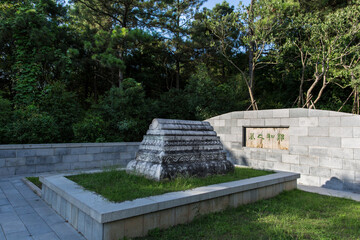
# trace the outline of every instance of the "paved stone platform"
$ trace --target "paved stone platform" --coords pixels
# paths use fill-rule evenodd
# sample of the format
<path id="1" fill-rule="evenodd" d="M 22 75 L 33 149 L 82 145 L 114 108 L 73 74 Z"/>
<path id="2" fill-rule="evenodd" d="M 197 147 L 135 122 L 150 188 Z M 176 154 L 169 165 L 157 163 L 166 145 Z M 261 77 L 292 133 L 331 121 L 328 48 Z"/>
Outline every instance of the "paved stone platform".
<path id="1" fill-rule="evenodd" d="M 52 209 L 38 196 L 23 183 L 20 176 L 18 177 L 6 178 L 0 178 L 0 240 L 30 240 L 85 240 L 85 238 L 80 234 L 69 224 Z"/>

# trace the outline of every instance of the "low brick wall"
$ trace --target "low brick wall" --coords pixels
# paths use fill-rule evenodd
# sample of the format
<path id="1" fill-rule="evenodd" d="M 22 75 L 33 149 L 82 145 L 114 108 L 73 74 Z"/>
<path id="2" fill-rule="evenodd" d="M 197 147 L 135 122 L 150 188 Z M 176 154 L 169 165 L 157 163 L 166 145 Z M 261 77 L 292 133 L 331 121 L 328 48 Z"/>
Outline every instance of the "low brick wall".
<path id="1" fill-rule="evenodd" d="M 140 143 L 136 142 L 126 142 L 124 143 L 77 143 L 55 144 L 35 144 L 31 145 L 27 144 L 21 145 L 0 145 L 0 176 L 9 176 L 21 174 L 33 174 L 45 172 L 72 170 L 96 168 L 110 166 L 125 166 L 130 160 L 134 159 Z"/>
<path id="2" fill-rule="evenodd" d="M 301 109 L 278 109 L 276 110 L 270 110 L 235 112 L 224 114 L 207 120 L 214 128 L 228 152 L 228 157 L 235 163 L 261 169 L 269 169 L 296 172 L 302 174 L 298 182 L 305 185 L 320 186 L 341 190 L 349 190 L 360 192 L 360 116 L 351 114 L 330 111 Z M 288 128 L 289 140 L 289 146 L 287 150 L 246 147 L 244 137 L 246 128 L 253 128 L 256 127 L 262 128 L 269 127 Z"/>
<path id="3" fill-rule="evenodd" d="M 223 210 L 229 207 L 235 207 L 260 200 L 273 197 L 284 191 L 295 189 L 297 185 L 298 174 L 283 172 L 279 172 L 264 176 L 202 187 L 196 188 L 191 190 L 168 193 L 161 195 L 127 201 L 120 203 L 110 202 L 98 195 L 89 191 L 85 191 L 75 183 L 60 175 L 51 176 L 40 178 L 43 184 L 42 193 L 42 198 L 58 213 L 89 240 L 110 240 L 136 237 L 147 235 L 148 231 L 155 228 L 165 229 L 175 225 L 191 222 L 196 216 L 206 214 Z"/>

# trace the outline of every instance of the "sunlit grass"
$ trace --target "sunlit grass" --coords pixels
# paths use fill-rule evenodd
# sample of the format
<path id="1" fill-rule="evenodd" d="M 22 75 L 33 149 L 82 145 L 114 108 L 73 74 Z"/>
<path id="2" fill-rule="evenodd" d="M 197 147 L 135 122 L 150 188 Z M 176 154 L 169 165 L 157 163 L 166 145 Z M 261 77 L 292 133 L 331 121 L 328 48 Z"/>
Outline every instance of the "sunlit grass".
<path id="1" fill-rule="evenodd" d="M 74 181 L 88 190 L 93 191 L 101 195 L 111 201 L 118 202 L 162 194 L 169 192 L 181 191 L 203 186 L 232 181 L 248 178 L 266 175 L 274 172 L 269 171 L 257 170 L 246 168 L 235 168 L 235 171 L 224 175 L 214 175 L 203 178 L 189 177 L 180 177 L 170 181 L 165 180 L 159 182 L 152 180 L 150 180 L 144 177 L 131 174 L 128 174 L 124 171 L 111 170 L 98 173 L 86 174 L 82 174 L 71 176 L 67 176 L 70 180 Z"/>
<path id="2" fill-rule="evenodd" d="M 148 236 L 142 239 L 235 239 L 348 239 L 360 239 L 360 203 L 351 200 L 319 195 L 298 190 L 294 190 L 289 192 L 285 192 L 274 198 L 260 201 L 256 203 L 241 206 L 235 209 L 228 209 L 222 212 L 198 217 L 191 223 L 184 225 L 180 225 L 164 230 L 160 230 L 156 229 L 150 232 Z"/>

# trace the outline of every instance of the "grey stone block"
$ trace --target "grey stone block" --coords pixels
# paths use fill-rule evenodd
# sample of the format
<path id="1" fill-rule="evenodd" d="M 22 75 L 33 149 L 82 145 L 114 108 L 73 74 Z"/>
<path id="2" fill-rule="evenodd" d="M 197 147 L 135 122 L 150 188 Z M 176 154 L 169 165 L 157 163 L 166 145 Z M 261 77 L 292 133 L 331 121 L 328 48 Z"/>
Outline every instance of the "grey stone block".
<path id="1" fill-rule="evenodd" d="M 341 126 L 346 127 L 360 127 L 360 116 L 343 116 L 345 117 L 341 117 Z"/>
<path id="2" fill-rule="evenodd" d="M 343 162 L 342 169 L 347 170 L 360 170 L 360 161 L 356 160 L 343 159 L 342 164 Z"/>
<path id="3" fill-rule="evenodd" d="M 311 136 L 319 136 L 324 137 L 329 136 L 329 127 L 308 127 L 308 135 Z"/>
<path id="4" fill-rule="evenodd" d="M 249 126 L 250 124 L 250 120 L 248 119 L 238 119 L 237 122 L 237 126 L 241 127 L 244 126 Z"/>
<path id="5" fill-rule="evenodd" d="M 307 176 L 310 172 L 310 167 L 305 165 L 298 165 L 292 164 L 291 167 L 291 171 L 294 172 L 302 174 L 307 174 Z"/>
<path id="6" fill-rule="evenodd" d="M 254 151 L 252 151 L 250 155 L 251 157 L 251 159 L 258 160 L 266 160 L 266 152 Z"/>
<path id="7" fill-rule="evenodd" d="M 309 147 L 307 146 L 290 146 L 289 148 L 289 152 L 292 154 L 307 155 L 309 154 Z"/>
<path id="8" fill-rule="evenodd" d="M 339 158 L 321 157 L 319 159 L 319 164 L 320 166 L 329 168 L 334 169 L 342 169 L 343 164 L 343 160 Z"/>
<path id="9" fill-rule="evenodd" d="M 231 134 L 231 127 L 219 127 L 216 132 L 219 134 Z"/>
<path id="10" fill-rule="evenodd" d="M 70 170 L 71 168 L 71 164 L 73 163 L 55 163 L 57 164 L 53 164 L 54 168 L 53 172 L 54 171 L 59 171 Z"/>
<path id="11" fill-rule="evenodd" d="M 329 151 L 329 149 L 325 147 L 314 147 L 310 146 L 309 149 L 309 153 L 310 157 L 312 154 L 313 156 L 326 157 L 330 156 Z"/>
<path id="12" fill-rule="evenodd" d="M 14 158 L 18 157 L 16 155 L 16 150 L 0 150 L 0 158 Z M 23 156 L 18 156 L 21 157 Z"/>
<path id="13" fill-rule="evenodd" d="M 351 181 L 354 182 L 355 180 L 355 171 L 353 170 L 349 170 L 335 169 L 331 169 L 331 175 L 332 177 L 336 177 L 340 179 L 341 180 L 346 180 L 347 182 Z"/>
<path id="14" fill-rule="evenodd" d="M 311 176 L 303 174 L 302 174 L 299 180 L 298 179 L 298 183 L 305 185 L 315 186 L 319 186 L 321 185 L 320 181 L 320 177 L 316 176 Z"/>
<path id="15" fill-rule="evenodd" d="M 288 109 L 276 109 L 272 110 L 273 112 L 273 117 L 276 118 L 283 118 L 285 119 L 290 117 L 290 110 Z"/>
<path id="16" fill-rule="evenodd" d="M 62 156 L 62 162 L 65 163 L 69 163 L 78 162 L 79 160 L 79 155 L 66 155 Z"/>
<path id="17" fill-rule="evenodd" d="M 354 159 L 360 159 L 360 148 L 356 149 L 353 149 L 354 153 Z"/>
<path id="18" fill-rule="evenodd" d="M 330 156 L 336 158 L 353 159 L 354 159 L 354 149 L 348 148 L 329 148 Z"/>
<path id="19" fill-rule="evenodd" d="M 218 127 L 225 126 L 225 120 L 223 119 L 217 119 L 219 120 L 215 120 L 214 123 L 214 127 L 217 126 Z"/>
<path id="20" fill-rule="evenodd" d="M 353 137 L 353 128 L 351 127 L 329 127 L 329 136 L 332 137 Z"/>
<path id="21" fill-rule="evenodd" d="M 295 109 L 290 109 L 290 118 L 308 117 L 308 109 L 304 109 L 299 108 Z"/>
<path id="22" fill-rule="evenodd" d="M 137 152 L 139 148 L 140 144 L 139 145 L 131 146 L 126 146 L 126 150 L 124 151 L 129 152 Z"/>
<path id="23" fill-rule="evenodd" d="M 224 120 L 231 119 L 231 113 L 226 113 L 221 115 L 218 117 L 222 120 L 223 118 Z"/>
<path id="24" fill-rule="evenodd" d="M 57 155 L 68 155 L 70 152 L 70 148 L 55 148 L 54 150 L 54 154 Z"/>
<path id="25" fill-rule="evenodd" d="M 281 162 L 274 162 L 274 170 L 285 171 L 291 171 L 291 164 L 289 164 Z"/>
<path id="26" fill-rule="evenodd" d="M 278 118 L 274 118 L 272 119 L 265 119 L 265 126 L 274 126 L 272 127 L 280 126 L 281 124 L 281 120 Z"/>
<path id="27" fill-rule="evenodd" d="M 19 166 L 15 167 L 15 171 L 14 174 L 16 175 L 23 174 L 27 174 L 36 173 L 36 166 L 32 165 L 34 166 Z"/>
<path id="28" fill-rule="evenodd" d="M 360 148 L 360 138 L 341 138 L 341 147 L 344 148 Z"/>
<path id="29" fill-rule="evenodd" d="M 101 153 L 101 147 L 86 147 L 86 152 L 87 154 L 94 153 Z M 126 147 L 124 146 L 123 146 L 124 148 Z"/>
<path id="30" fill-rule="evenodd" d="M 314 166 L 319 166 L 319 157 L 317 156 L 304 156 L 300 155 L 299 158 L 299 164 L 303 165 Z"/>
<path id="31" fill-rule="evenodd" d="M 241 127 L 231 127 L 231 134 L 242 135 L 243 133 L 243 128 Z"/>
<path id="32" fill-rule="evenodd" d="M 5 159 L 0 159 L 0 168 L 1 168 L 5 166 Z"/>
<path id="33" fill-rule="evenodd" d="M 70 154 L 72 155 L 76 155 L 85 154 L 86 152 L 86 147 L 79 147 L 75 148 L 70 148 Z"/>
<path id="34" fill-rule="evenodd" d="M 231 118 L 234 119 L 240 119 L 244 118 L 244 112 L 236 111 L 238 112 L 232 112 L 231 114 Z"/>
<path id="35" fill-rule="evenodd" d="M 311 167 L 310 170 L 310 174 L 313 176 L 323 177 L 327 177 L 330 178 L 331 176 L 331 169 L 326 167 Z"/>
<path id="36" fill-rule="evenodd" d="M 318 140 L 318 146 L 322 146 L 327 147 L 329 148 L 334 147 L 336 148 L 341 147 L 341 138 L 339 137 L 319 137 Z"/>
<path id="37" fill-rule="evenodd" d="M 244 118 L 247 119 L 256 119 L 257 117 L 258 111 L 245 111 L 244 114 Z"/>
<path id="38" fill-rule="evenodd" d="M 337 127 L 341 126 L 340 117 L 319 117 L 319 126 L 326 126 L 333 127 Z"/>
<path id="39" fill-rule="evenodd" d="M 286 154 L 282 154 L 282 162 L 284 163 L 295 164 L 299 164 L 299 155 L 292 155 Z"/>
<path id="40" fill-rule="evenodd" d="M 262 111 L 258 111 L 257 116 L 257 118 L 273 118 L 273 110 L 260 110 Z"/>
<path id="41" fill-rule="evenodd" d="M 282 155 L 281 153 L 267 152 L 266 155 L 266 160 L 269 161 L 281 162 L 282 160 Z"/>
<path id="42" fill-rule="evenodd" d="M 298 136 L 294 136 L 290 135 L 289 138 L 289 144 L 290 146 L 295 145 L 299 145 L 298 142 Z"/>
<path id="43" fill-rule="evenodd" d="M 324 110 L 319 110 L 309 109 L 308 116 L 311 117 L 326 117 L 330 116 L 330 111 Z"/>
<path id="44" fill-rule="evenodd" d="M 93 161 L 94 159 L 94 155 L 92 154 L 84 154 L 77 156 L 79 157 L 79 161 Z"/>
<path id="45" fill-rule="evenodd" d="M 291 127 L 293 126 L 289 127 L 289 135 L 291 136 L 295 135 L 296 136 L 308 136 L 308 128 L 306 127 Z"/>
<path id="46" fill-rule="evenodd" d="M 50 149 L 36 149 L 36 156 L 53 156 L 54 154 L 54 149 L 52 148 L 48 148 Z"/>
<path id="47" fill-rule="evenodd" d="M 319 138 L 317 137 L 311 137 L 303 136 L 299 136 L 298 139 L 298 144 L 301 146 L 317 146 L 319 143 Z"/>
<path id="48" fill-rule="evenodd" d="M 353 137 L 356 138 L 360 138 L 360 127 L 353 127 Z"/>
<path id="49" fill-rule="evenodd" d="M 318 119 L 319 118 L 315 117 L 301 118 L 303 117 L 299 118 L 299 125 L 300 127 L 313 126 L 318 126 Z"/>
<path id="50" fill-rule="evenodd" d="M 249 121 L 249 126 L 257 127 L 258 126 L 265 126 L 265 119 L 251 119 L 250 123 Z"/>
<path id="51" fill-rule="evenodd" d="M 26 163 L 26 159 L 24 158 L 6 158 L 2 160 L 5 160 L 5 166 L 8 167 L 24 166 Z"/>
<path id="52" fill-rule="evenodd" d="M 36 154 L 37 150 L 35 149 L 20 149 L 16 151 L 16 157 L 21 157 L 36 156 Z"/>

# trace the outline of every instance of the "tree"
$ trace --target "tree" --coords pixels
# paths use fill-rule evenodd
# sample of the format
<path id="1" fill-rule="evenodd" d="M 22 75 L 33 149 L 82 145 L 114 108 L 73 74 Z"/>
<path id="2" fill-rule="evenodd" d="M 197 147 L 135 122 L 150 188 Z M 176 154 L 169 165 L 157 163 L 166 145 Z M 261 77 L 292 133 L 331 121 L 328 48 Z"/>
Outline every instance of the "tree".
<path id="1" fill-rule="evenodd" d="M 354 74 L 358 61 L 357 53 L 359 50 L 360 44 L 358 40 L 360 28 L 359 17 L 360 11 L 359 4 L 353 4 L 336 10 L 324 15 L 318 12 L 313 13 L 301 14 L 295 18 L 293 23 L 296 27 L 291 30 L 296 29 L 297 33 L 294 38 L 290 39 L 291 44 L 295 45 L 301 58 L 302 66 L 302 71 L 299 90 L 299 102 L 303 103 L 301 99 L 303 98 L 303 89 L 305 78 L 305 69 L 310 68 L 312 73 L 311 83 L 307 89 L 304 104 L 309 108 L 314 108 L 321 98 L 327 86 L 337 78 L 346 75 L 351 76 L 351 72 Z M 336 69 L 336 66 L 341 66 L 343 70 Z M 353 77 L 354 86 L 356 85 Z"/>
<path id="2" fill-rule="evenodd" d="M 66 26 L 62 26 L 66 10 L 60 5 L 51 0 L 27 0 L 19 2 L 5 0 L 0 5 L 0 30 L 2 33 L 0 36 L 0 51 L 2 56 L 0 62 L 0 70 L 9 83 L 11 89 L 18 105 L 27 105 L 38 100 L 42 90 L 46 84 L 58 80 L 64 81 L 68 76 L 69 72 L 68 69 L 69 59 L 66 55 Z"/>
<path id="3" fill-rule="evenodd" d="M 208 22 L 208 26 L 211 31 L 217 38 L 219 42 L 219 50 L 226 59 L 240 72 L 245 83 L 248 89 L 252 109 L 258 110 L 254 94 L 255 76 L 255 70 L 260 68 L 264 65 L 269 64 L 276 64 L 276 58 L 270 58 L 271 55 L 276 54 L 275 48 L 278 34 L 287 22 L 285 17 L 288 11 L 292 10 L 297 4 L 292 0 L 284 2 L 274 1 L 252 0 L 248 7 L 241 5 L 239 11 L 234 11 L 225 15 L 219 20 L 213 17 L 215 15 L 210 12 L 210 17 Z M 246 50 L 248 57 L 248 73 L 246 73 L 246 68 L 233 61 L 233 55 Z M 234 35 L 236 29 L 239 35 Z"/>
<path id="4" fill-rule="evenodd" d="M 180 87 L 180 81 L 181 65 L 185 58 L 186 59 L 185 55 L 192 50 L 190 45 L 189 38 L 189 30 L 191 25 L 191 21 L 194 16 L 198 11 L 200 7 L 205 0 L 172 0 L 168 3 L 162 4 L 161 12 L 158 16 L 158 26 L 167 40 L 165 41 L 167 45 L 168 51 L 170 51 L 175 61 L 175 86 L 178 90 Z"/>

